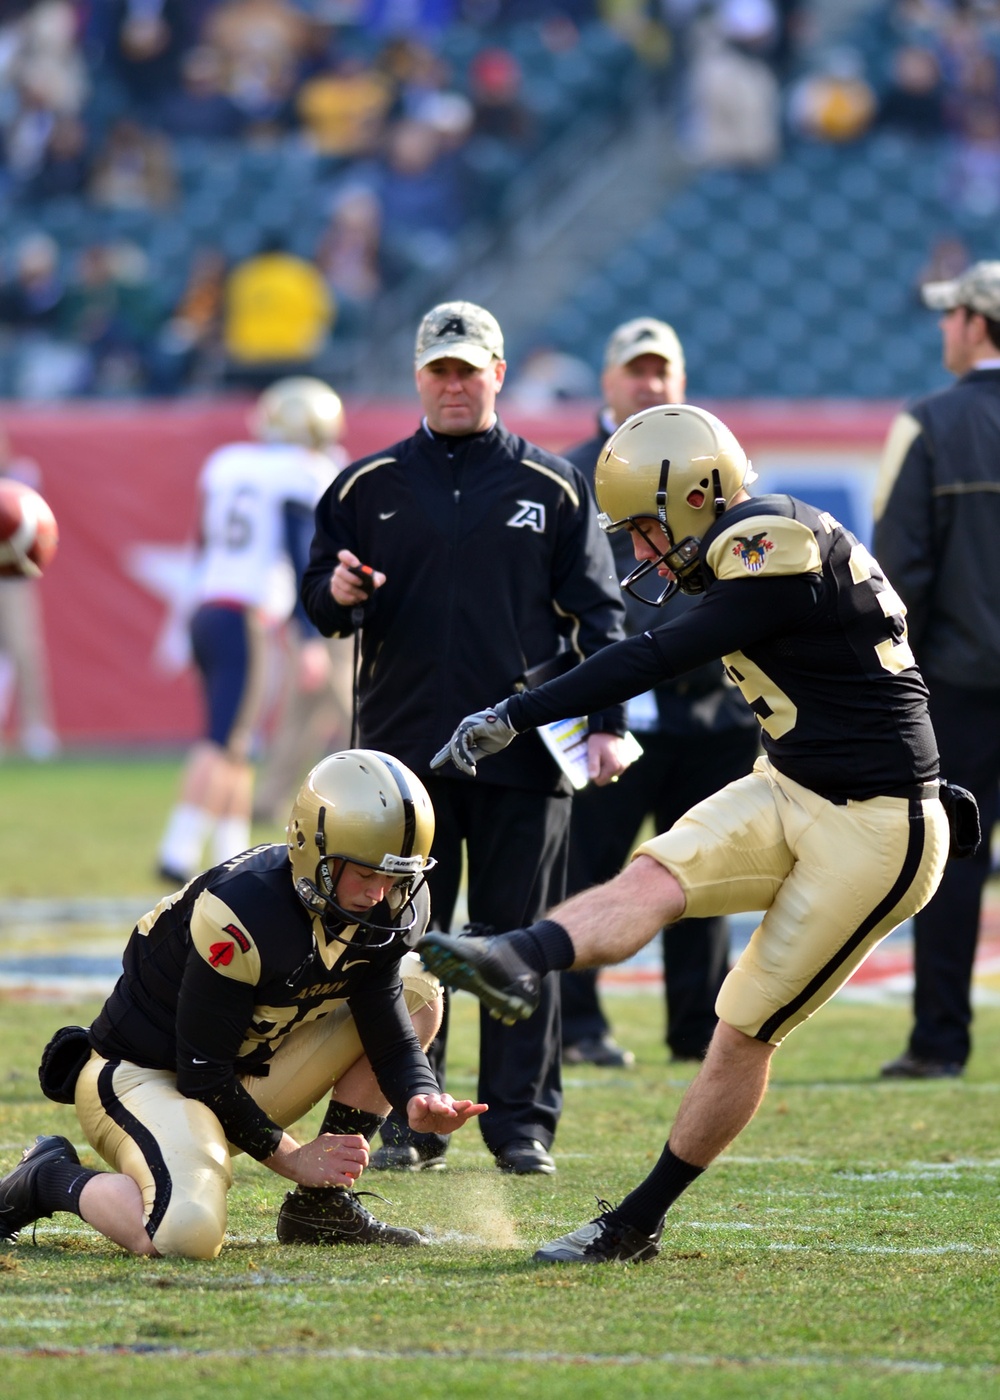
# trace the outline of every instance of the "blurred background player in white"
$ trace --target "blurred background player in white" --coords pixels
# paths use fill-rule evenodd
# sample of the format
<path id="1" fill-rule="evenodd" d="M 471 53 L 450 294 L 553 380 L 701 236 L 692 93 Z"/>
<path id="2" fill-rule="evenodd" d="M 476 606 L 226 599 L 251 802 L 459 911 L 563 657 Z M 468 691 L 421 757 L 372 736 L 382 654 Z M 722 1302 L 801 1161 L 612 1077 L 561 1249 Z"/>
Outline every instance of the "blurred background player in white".
<path id="1" fill-rule="evenodd" d="M 295 604 L 298 593 L 297 578 L 288 558 L 278 562 L 279 582 L 271 607 L 279 622 L 268 630 L 268 683 L 266 689 L 268 714 L 259 737 L 262 748 L 255 777 L 252 805 L 252 821 L 284 824 L 288 807 L 304 776 L 323 755 L 348 747 L 351 743 L 352 709 L 353 649 L 351 639 L 322 637 Z M 342 443 L 347 427 L 343 411 L 336 421 L 323 422 L 327 440 L 318 444 L 326 489 L 350 459 Z M 312 447 L 311 428 L 307 423 L 301 445 Z M 287 435 L 295 431 L 295 424 L 284 425 Z"/>
<path id="2" fill-rule="evenodd" d="M 38 580 L 22 577 L 1 577 L 0 582 L 0 739 L 9 726 L 16 728 L 21 754 L 38 762 L 51 759 L 59 752 L 60 745 L 54 723 L 48 680 L 48 665 Z M 0 478 L 9 478 L 41 491 L 41 472 L 35 461 L 14 451 L 5 429 L 0 425 Z"/>
<path id="3" fill-rule="evenodd" d="M 202 868 L 206 841 L 212 843 L 208 864 L 217 864 L 249 847 L 253 778 L 251 744 L 265 694 L 265 617 L 274 610 L 275 580 L 290 563 L 298 585 L 307 558 L 315 504 L 327 486 L 334 468 L 322 449 L 338 437 L 343 414 L 339 396 L 320 380 L 294 376 L 271 385 L 260 397 L 250 424 L 257 440 L 223 445 L 209 456 L 200 476 L 200 553 L 190 628 L 192 650 L 205 695 L 206 731 L 188 755 L 178 800 L 169 817 L 159 853 L 159 874 L 171 884 L 184 883 Z M 289 598 L 304 640 L 297 655 L 300 687 L 307 692 L 318 689 L 329 675 L 329 650 L 295 600 L 297 590 Z"/>

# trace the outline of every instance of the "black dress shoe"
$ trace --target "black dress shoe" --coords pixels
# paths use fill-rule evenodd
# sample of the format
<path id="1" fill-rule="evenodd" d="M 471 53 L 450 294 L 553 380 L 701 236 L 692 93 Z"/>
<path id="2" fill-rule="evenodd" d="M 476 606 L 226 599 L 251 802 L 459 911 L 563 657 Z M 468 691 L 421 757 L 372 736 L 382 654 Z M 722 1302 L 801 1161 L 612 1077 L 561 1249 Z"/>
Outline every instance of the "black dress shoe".
<path id="1" fill-rule="evenodd" d="M 501 1171 L 516 1174 L 554 1174 L 557 1168 L 552 1157 L 538 1140 L 519 1139 L 506 1144 L 495 1153 L 497 1165 Z"/>
<path id="2" fill-rule="evenodd" d="M 564 1063 L 573 1064 L 590 1063 L 600 1067 L 619 1068 L 630 1068 L 635 1062 L 634 1053 L 621 1047 L 609 1034 L 582 1039 L 573 1043 L 564 1045 L 562 1055 Z"/>
<path id="3" fill-rule="evenodd" d="M 958 1062 L 943 1061 L 919 1057 L 906 1050 L 899 1058 L 882 1065 L 879 1076 L 886 1078 L 927 1079 L 961 1077 L 965 1066 Z"/>
<path id="4" fill-rule="evenodd" d="M 382 1170 L 415 1172 L 444 1170 L 447 1166 L 444 1149 L 418 1147 L 410 1143 L 383 1143 L 370 1157 L 368 1169 L 376 1171 Z"/>

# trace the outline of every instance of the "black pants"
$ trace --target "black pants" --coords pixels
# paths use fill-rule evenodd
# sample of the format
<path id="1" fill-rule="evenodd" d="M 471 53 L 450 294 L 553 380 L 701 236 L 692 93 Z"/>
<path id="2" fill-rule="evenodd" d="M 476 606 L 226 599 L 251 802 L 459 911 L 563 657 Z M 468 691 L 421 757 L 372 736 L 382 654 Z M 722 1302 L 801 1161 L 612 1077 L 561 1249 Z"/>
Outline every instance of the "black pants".
<path id="1" fill-rule="evenodd" d="M 602 788 L 588 787 L 573 798 L 568 886 L 570 894 L 612 878 L 622 869 L 646 816 L 652 814 L 657 832 L 665 831 L 694 804 L 750 771 L 758 750 L 757 725 L 683 737 L 655 732 L 639 735 L 645 753 L 615 783 Z M 729 930 L 725 917 L 683 920 L 662 930 L 666 1001 L 666 1041 L 673 1055 L 683 1058 L 702 1057 L 716 1025 L 715 1000 L 729 967 Z M 596 970 L 562 973 L 563 1044 L 603 1035 L 609 1028 L 598 999 Z"/>
<path id="2" fill-rule="evenodd" d="M 984 886 L 990 870 L 990 832 L 997 819 L 1000 776 L 1000 692 L 962 689 L 935 680 L 928 681 L 931 717 L 939 745 L 942 777 L 970 789 L 979 803 L 983 842 L 975 858 L 947 862 L 943 879 L 931 902 L 914 918 L 915 1021 L 908 1046 L 914 1057 L 964 1064 L 971 1051 L 971 987 Z"/>
<path id="3" fill-rule="evenodd" d="M 436 825 L 432 854 L 439 863 L 429 876 L 433 926 L 446 931 L 451 925 L 462 874 L 462 846 L 466 846 L 468 869 L 467 895 L 469 920 L 504 932 L 536 921 L 564 897 L 571 799 L 433 776 L 425 781 L 435 809 Z M 559 978 L 544 978 L 541 1005 L 531 1017 L 509 1028 L 480 1009 L 480 1053 L 477 1098 L 490 1108 L 478 1121 L 486 1145 L 494 1152 L 515 1139 L 538 1139 L 546 1148 L 552 1144 L 562 1105 Z M 444 1089 L 449 1000 L 446 994 L 445 1022 L 427 1054 Z M 413 1140 L 399 1114 L 393 1114 L 382 1136 L 387 1140 Z"/>

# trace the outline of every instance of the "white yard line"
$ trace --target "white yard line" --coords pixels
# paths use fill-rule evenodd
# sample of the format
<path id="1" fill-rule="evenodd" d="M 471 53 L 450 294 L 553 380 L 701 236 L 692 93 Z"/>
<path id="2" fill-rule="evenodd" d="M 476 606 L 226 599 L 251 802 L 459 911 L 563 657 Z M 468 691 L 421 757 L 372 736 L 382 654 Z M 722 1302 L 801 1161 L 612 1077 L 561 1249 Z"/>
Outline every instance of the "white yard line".
<path id="1" fill-rule="evenodd" d="M 967 1365 L 892 1357 L 768 1356 L 745 1355 L 730 1351 L 713 1354 L 661 1352 L 651 1355 L 449 1348 L 434 1349 L 402 1348 L 398 1349 L 282 1347 L 196 1348 L 139 1343 L 131 1345 L 75 1346 L 0 1346 L 0 1356 L 62 1359 L 121 1356 L 140 1361 L 143 1357 L 227 1361 L 258 1357 L 263 1361 L 288 1359 L 328 1361 L 470 1363 L 608 1368 L 612 1370 L 654 1365 L 699 1368 L 727 1366 L 757 1370 L 768 1368 L 856 1373 L 929 1374 L 965 1379 L 969 1384 L 1000 1375 L 1000 1365 Z"/>

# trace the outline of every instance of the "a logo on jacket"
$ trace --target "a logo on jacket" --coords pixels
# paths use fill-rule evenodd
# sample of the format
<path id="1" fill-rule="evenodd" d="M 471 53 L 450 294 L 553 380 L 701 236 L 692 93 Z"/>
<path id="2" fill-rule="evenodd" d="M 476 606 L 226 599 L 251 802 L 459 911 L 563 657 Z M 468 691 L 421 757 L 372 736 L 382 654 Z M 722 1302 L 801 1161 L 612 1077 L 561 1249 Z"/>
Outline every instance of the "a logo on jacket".
<path id="1" fill-rule="evenodd" d="M 765 566 L 767 554 L 774 548 L 774 543 L 766 538 L 766 531 L 750 537 L 735 537 L 732 553 L 741 560 L 742 564 L 749 573 L 757 573 Z"/>
<path id="2" fill-rule="evenodd" d="M 519 508 L 506 523 L 509 527 L 518 528 L 528 528 L 538 534 L 544 533 L 546 517 L 544 504 L 525 500 L 518 500 L 517 504 Z"/>

